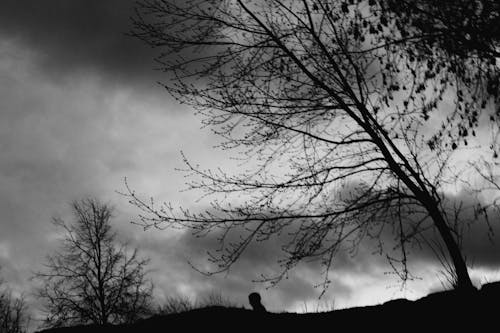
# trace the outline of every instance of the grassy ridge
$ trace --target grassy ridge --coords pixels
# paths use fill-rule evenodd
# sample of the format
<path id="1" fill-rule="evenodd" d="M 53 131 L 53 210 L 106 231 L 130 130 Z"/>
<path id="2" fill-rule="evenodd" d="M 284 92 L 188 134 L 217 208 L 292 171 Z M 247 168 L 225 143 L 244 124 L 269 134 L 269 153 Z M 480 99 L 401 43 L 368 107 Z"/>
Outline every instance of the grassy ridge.
<path id="1" fill-rule="evenodd" d="M 478 292 L 465 294 L 454 291 L 449 291 L 432 294 L 415 301 L 411 301 L 403 299 L 393 300 L 380 305 L 343 309 L 329 312 L 300 314 L 290 313 L 274 313 L 260 314 L 241 308 L 218 306 L 211 306 L 182 312 L 156 316 L 128 325 L 106 326 L 108 327 L 86 326 L 53 329 L 42 331 L 46 333 L 79 333 L 102 332 L 170 332 L 174 331 L 227 332 L 253 331 L 262 332 L 277 329 L 281 332 L 292 332 L 296 331 L 307 332 L 327 330 L 331 332 L 405 332 L 409 331 L 432 332 L 439 330 L 446 332 L 453 330 L 495 331 L 498 329 L 496 321 L 500 300 L 500 281 L 482 287 Z"/>

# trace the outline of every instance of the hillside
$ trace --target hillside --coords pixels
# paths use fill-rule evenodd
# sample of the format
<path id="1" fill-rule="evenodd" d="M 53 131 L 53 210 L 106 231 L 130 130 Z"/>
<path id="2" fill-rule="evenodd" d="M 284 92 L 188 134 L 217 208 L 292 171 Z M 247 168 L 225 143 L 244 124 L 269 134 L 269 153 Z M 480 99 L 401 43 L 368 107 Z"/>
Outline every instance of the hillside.
<path id="1" fill-rule="evenodd" d="M 395 332 L 410 331 L 461 330 L 466 329 L 495 331 L 497 324 L 493 316 L 498 313 L 498 304 L 500 300 L 500 281 L 484 285 L 476 294 L 460 294 L 454 291 L 448 291 L 431 294 L 416 301 L 411 301 L 404 299 L 393 300 L 380 305 L 351 308 L 322 313 L 295 314 L 291 313 L 277 313 L 259 314 L 249 310 L 238 308 L 210 307 L 198 309 L 181 313 L 154 317 L 140 321 L 131 325 L 121 325 L 104 327 L 88 326 L 71 327 L 45 330 L 40 332 L 47 333 L 80 333 L 103 332 L 163 332 L 180 330 L 210 332 L 264 331 L 276 328 L 283 332 L 313 330 L 321 330 L 351 332 L 374 331 Z"/>

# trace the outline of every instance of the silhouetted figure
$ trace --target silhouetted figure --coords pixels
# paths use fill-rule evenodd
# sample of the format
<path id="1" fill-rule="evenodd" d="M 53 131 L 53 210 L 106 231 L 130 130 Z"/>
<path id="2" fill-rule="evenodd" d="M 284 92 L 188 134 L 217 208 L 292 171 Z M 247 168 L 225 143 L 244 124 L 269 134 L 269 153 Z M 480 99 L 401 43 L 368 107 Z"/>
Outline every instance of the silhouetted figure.
<path id="1" fill-rule="evenodd" d="M 249 297 L 249 302 L 254 311 L 262 313 L 268 312 L 267 311 L 263 305 L 261 303 L 261 297 L 258 293 L 254 292 L 250 294 L 249 293 L 248 299 Z"/>

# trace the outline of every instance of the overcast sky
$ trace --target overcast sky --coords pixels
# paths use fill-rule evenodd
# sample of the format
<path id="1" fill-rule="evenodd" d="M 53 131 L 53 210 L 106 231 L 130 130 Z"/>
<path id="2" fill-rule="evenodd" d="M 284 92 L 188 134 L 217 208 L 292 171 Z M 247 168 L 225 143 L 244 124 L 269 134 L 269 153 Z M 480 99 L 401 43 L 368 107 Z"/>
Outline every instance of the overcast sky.
<path id="1" fill-rule="evenodd" d="M 165 297 L 179 295 L 198 297 L 211 292 L 218 292 L 240 304 L 247 306 L 246 296 L 253 291 L 260 291 L 265 305 L 272 310 L 303 310 L 306 304 L 312 309 L 320 292 L 314 285 L 320 281 L 318 266 L 314 263 L 302 265 L 277 287 L 265 290 L 265 285 L 252 283 L 260 274 L 272 271 L 273 244 L 254 246 L 228 275 L 205 277 L 190 268 L 188 260 L 204 266 L 206 249 L 213 246 L 213 239 L 195 239 L 186 234 L 155 230 L 145 231 L 129 223 L 138 213 L 117 191 L 124 191 L 123 178 L 127 177 L 131 186 L 143 195 L 188 206 L 195 205 L 196 193 L 183 192 L 185 178 L 174 169 L 182 166 L 180 151 L 206 167 L 225 165 L 227 155 L 212 149 L 217 140 L 207 129 L 201 129 L 200 119 L 191 110 L 174 103 L 156 82 L 162 78 L 153 68 L 154 51 L 124 35 L 128 30 L 133 0 L 30 0 L 1 0 L 0 5 L 0 257 L 1 273 L 15 290 L 29 293 L 32 283 L 29 279 L 32 271 L 40 269 L 45 256 L 55 249 L 57 236 L 50 222 L 53 215 L 70 219 L 69 201 L 93 195 L 116 206 L 115 224 L 124 239 L 128 239 L 152 260 L 151 277 L 156 286 L 156 296 L 160 302 Z M 396 278 L 386 273 L 389 269 L 383 257 L 373 256 L 371 249 L 362 247 L 355 258 L 344 254 L 339 260 L 326 301 L 334 299 L 338 307 L 378 303 L 396 297 L 416 298 L 440 287 L 437 269 L 432 258 L 425 254 L 415 256 L 415 267 L 420 276 L 426 278 L 409 284 L 407 290 L 401 291 Z M 498 247 L 489 243 L 484 233 L 478 232 L 471 244 L 476 269 L 473 274 L 476 281 L 500 278 Z"/>

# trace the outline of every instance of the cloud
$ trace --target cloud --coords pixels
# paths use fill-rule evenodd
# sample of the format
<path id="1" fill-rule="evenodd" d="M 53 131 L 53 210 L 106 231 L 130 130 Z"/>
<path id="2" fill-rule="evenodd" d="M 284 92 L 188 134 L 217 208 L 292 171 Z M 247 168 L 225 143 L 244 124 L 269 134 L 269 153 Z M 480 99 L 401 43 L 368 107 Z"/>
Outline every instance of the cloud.
<path id="1" fill-rule="evenodd" d="M 154 51 L 139 41 L 125 35 L 131 30 L 130 18 L 133 14 L 134 0 L 110 0 L 100 1 L 74 0 L 70 1 L 48 0 L 43 1 L 31 0 L 5 0 L 0 2 L 0 38 L 12 41 L 28 47 L 36 53 L 37 60 L 44 74 L 58 80 L 65 75 L 78 73 L 99 75 L 117 84 L 137 85 L 142 84 L 150 89 L 155 83 L 153 65 Z"/>
<path id="2" fill-rule="evenodd" d="M 158 232 L 158 245 L 155 252 L 147 251 L 148 243 L 156 239 L 128 222 L 136 217 L 137 211 L 127 203 L 126 199 L 114 191 L 124 190 L 123 178 L 127 177 L 131 186 L 140 193 L 163 199 L 173 199 L 184 205 L 195 201 L 197 194 L 179 191 L 185 187 L 185 179 L 174 169 L 183 167 L 180 150 L 191 156 L 196 156 L 196 162 L 219 165 L 226 156 L 213 151 L 214 140 L 208 130 L 200 130 L 199 120 L 187 109 L 170 104 L 164 97 L 145 94 L 132 87 L 112 85 L 98 75 L 77 75 L 66 73 L 71 80 L 64 82 L 49 79 L 39 71 L 38 54 L 28 47 L 12 41 L 0 40 L 0 167 L 0 256 L 1 275 L 15 292 L 31 294 L 34 282 L 30 280 L 32 273 L 41 269 L 46 255 L 52 253 L 58 245 L 58 234 L 50 223 L 53 216 L 59 216 L 70 222 L 72 218 L 68 203 L 86 196 L 95 196 L 116 206 L 116 216 L 113 223 L 124 239 L 130 239 L 146 255 L 151 255 L 155 265 L 151 277 L 158 286 L 157 294 L 187 293 L 202 294 L 212 290 L 211 285 L 224 292 L 226 286 L 221 279 L 216 285 L 209 279 L 202 280 L 187 264 L 182 251 L 178 250 L 172 234 Z M 234 280 L 232 290 L 247 290 L 247 281 Z M 30 303 L 35 310 L 40 310 L 40 302 L 30 295 Z"/>
<path id="3" fill-rule="evenodd" d="M 124 188 L 123 178 L 127 177 L 136 188 L 154 196 L 175 197 L 184 202 L 192 199 L 189 194 L 177 194 L 185 182 L 174 169 L 182 166 L 179 150 L 183 149 L 188 153 L 197 152 L 201 159 L 206 159 L 212 143 L 206 132 L 200 131 L 197 120 L 188 112 L 171 112 L 171 106 L 163 98 L 141 93 L 131 88 L 111 86 L 96 76 L 73 76 L 71 82 L 60 84 L 41 75 L 32 50 L 10 41 L 0 41 L 0 171 L 0 263 L 4 268 L 0 274 L 23 290 L 29 293 L 32 272 L 40 269 L 45 256 L 55 249 L 56 234 L 50 222 L 53 215 L 70 218 L 68 203 L 86 196 L 94 196 L 118 205 L 118 216 L 126 217 L 127 201 L 115 192 Z"/>

